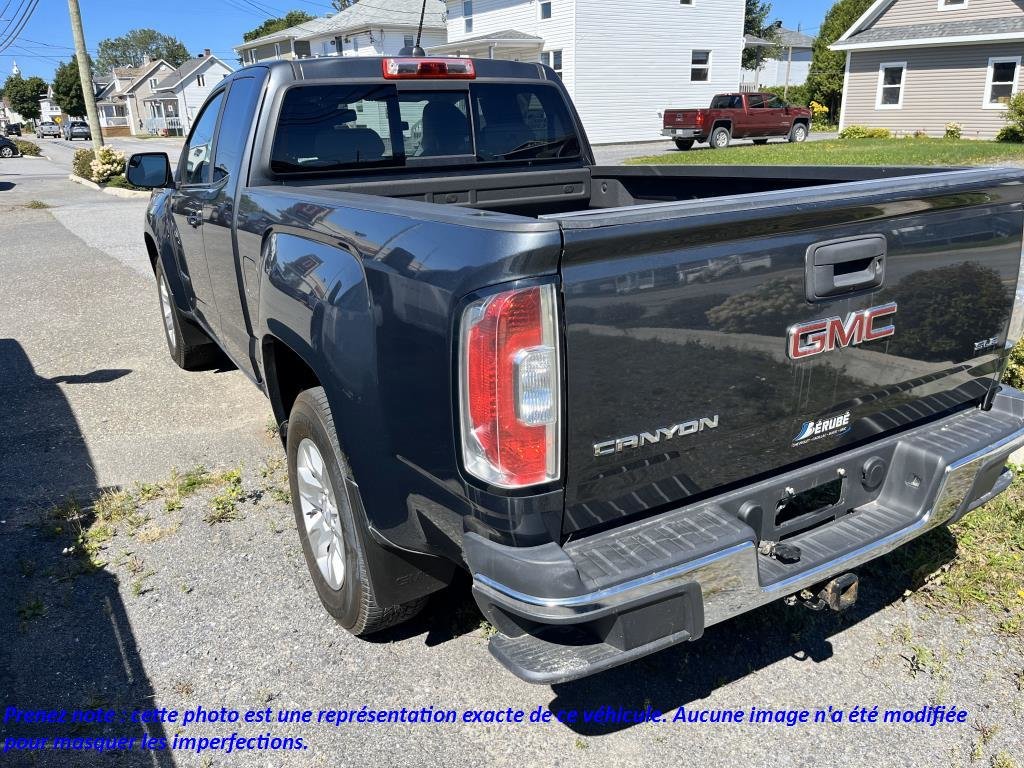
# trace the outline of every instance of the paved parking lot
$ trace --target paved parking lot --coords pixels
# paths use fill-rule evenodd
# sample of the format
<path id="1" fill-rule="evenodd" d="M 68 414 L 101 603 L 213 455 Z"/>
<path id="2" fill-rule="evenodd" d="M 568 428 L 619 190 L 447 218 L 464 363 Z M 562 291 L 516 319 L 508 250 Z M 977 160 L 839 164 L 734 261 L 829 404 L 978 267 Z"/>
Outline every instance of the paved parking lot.
<path id="1" fill-rule="evenodd" d="M 724 709 L 919 708 L 928 704 L 957 705 L 971 713 L 966 724 L 937 727 L 854 723 L 733 725 L 700 723 L 479 725 L 201 726 L 190 735 L 279 733 L 304 736 L 310 748 L 300 753 L 113 753 L 88 764 L 142 766 L 655 765 L 783 764 L 787 765 L 986 766 L 1001 752 L 1022 759 L 1024 653 L 1019 642 L 996 634 L 988 615 L 963 623 L 906 597 L 911 577 L 886 559 L 865 572 L 858 606 L 844 615 L 817 614 L 776 604 L 709 630 L 702 640 L 580 682 L 540 688 L 517 681 L 492 660 L 465 579 L 432 599 L 421 618 L 370 641 L 352 639 L 322 611 L 307 578 L 289 506 L 283 499 L 282 451 L 266 427 L 271 410 L 257 390 L 236 370 L 183 373 L 166 356 L 153 288 L 140 239 L 145 201 L 114 198 L 67 182 L 64 160 L 0 160 L 0 509 L 0 685 L 6 703 L 23 707 L 196 707 L 339 709 L 422 707 L 552 711 L 603 706 L 690 712 Z M 80 554 L 62 554 L 77 526 L 90 527 L 89 515 L 72 509 L 120 487 L 134 492 L 132 511 L 91 532 L 89 568 Z M 19 753 L 6 765 L 68 765 L 61 755 Z M 201 488 L 185 495 L 180 473 L 200 465 L 208 470 Z M 148 735 L 172 738 L 180 728 L 150 724 Z M 223 471 L 240 467 L 238 482 Z"/>

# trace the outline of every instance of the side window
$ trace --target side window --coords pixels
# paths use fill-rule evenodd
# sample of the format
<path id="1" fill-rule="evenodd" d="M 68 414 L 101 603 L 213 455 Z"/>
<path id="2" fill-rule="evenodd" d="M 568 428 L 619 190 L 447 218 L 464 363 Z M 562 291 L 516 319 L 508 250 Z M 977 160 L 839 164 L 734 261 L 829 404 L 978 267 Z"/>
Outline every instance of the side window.
<path id="1" fill-rule="evenodd" d="M 218 181 L 230 175 L 238 173 L 260 90 L 258 80 L 250 76 L 234 80 L 229 91 L 218 135 L 213 173 L 213 180 Z"/>
<path id="2" fill-rule="evenodd" d="M 786 103 L 776 96 L 771 96 L 767 101 L 765 105 L 766 108 L 775 109 L 783 109 L 786 107 Z"/>
<path id="3" fill-rule="evenodd" d="M 209 181 L 213 140 L 220 109 L 225 92 L 221 91 L 207 102 L 197 120 L 187 143 L 182 153 L 182 183 L 187 184 L 201 184 Z"/>
<path id="4" fill-rule="evenodd" d="M 759 109 L 765 107 L 764 97 L 758 94 L 752 94 L 747 97 L 748 108 L 753 109 Z"/>

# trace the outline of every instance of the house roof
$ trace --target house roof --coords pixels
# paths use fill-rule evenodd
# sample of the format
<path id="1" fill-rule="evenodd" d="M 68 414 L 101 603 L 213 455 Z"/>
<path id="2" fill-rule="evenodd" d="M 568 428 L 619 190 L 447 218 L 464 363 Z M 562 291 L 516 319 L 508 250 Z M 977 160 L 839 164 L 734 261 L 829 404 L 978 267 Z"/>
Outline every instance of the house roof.
<path id="1" fill-rule="evenodd" d="M 831 47 L 836 50 L 854 50 L 862 48 L 896 48 L 929 45 L 948 45 L 966 43 L 1020 39 L 1024 38 L 1024 16 L 933 23 L 881 28 L 869 27 L 853 34 L 846 34 Z"/>
<path id="2" fill-rule="evenodd" d="M 422 7 L 422 0 L 388 0 L 387 6 L 357 2 L 340 12 L 328 17 L 320 17 L 235 46 L 234 50 L 238 51 L 264 44 L 289 39 L 308 39 L 324 35 L 338 35 L 367 28 L 388 27 L 405 27 L 414 28 L 418 26 Z M 423 29 L 445 29 L 446 5 L 442 0 L 427 0 Z"/>
<path id="3" fill-rule="evenodd" d="M 465 38 L 455 41 L 430 47 L 430 53 L 445 53 L 483 45 L 532 46 L 530 45 L 542 46 L 544 42 L 543 38 L 532 35 L 516 30 L 511 29 L 492 33 Z"/>
<path id="4" fill-rule="evenodd" d="M 132 91 L 152 74 L 159 69 L 161 65 L 171 67 L 168 63 L 162 59 L 157 60 L 138 68 L 139 72 L 133 80 L 120 92 L 125 93 Z"/>
<path id="5" fill-rule="evenodd" d="M 215 56 L 202 56 L 191 58 L 185 62 L 157 84 L 155 91 L 168 90 L 172 89 L 190 76 L 207 63 L 212 61 L 220 63 L 230 70 L 231 68 Z"/>
<path id="6" fill-rule="evenodd" d="M 771 47 L 777 44 L 776 43 L 751 34 L 744 34 L 744 47 L 748 48 L 755 47 Z"/>
<path id="7" fill-rule="evenodd" d="M 784 47 L 805 48 L 810 48 L 814 45 L 815 38 L 799 31 L 783 28 L 779 28 L 778 33 L 778 43 Z"/>

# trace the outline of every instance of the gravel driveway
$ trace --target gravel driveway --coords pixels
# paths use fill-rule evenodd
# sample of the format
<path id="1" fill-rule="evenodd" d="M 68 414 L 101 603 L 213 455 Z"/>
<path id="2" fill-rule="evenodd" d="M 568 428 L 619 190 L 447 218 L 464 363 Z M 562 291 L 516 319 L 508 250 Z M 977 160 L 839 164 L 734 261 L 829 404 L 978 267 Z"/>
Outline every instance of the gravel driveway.
<path id="1" fill-rule="evenodd" d="M 582 681 L 550 687 L 528 686 L 509 675 L 487 654 L 486 635 L 464 579 L 431 600 L 421 618 L 370 641 L 351 638 L 321 610 L 306 574 L 286 490 L 280 445 L 267 430 L 270 406 L 237 370 L 182 373 L 167 358 L 140 238 L 144 201 L 116 199 L 66 182 L 60 167 L 43 160 L 0 161 L 0 387 L 3 431 L 0 511 L 0 689 L 5 707 L 33 708 L 311 710 L 314 722 L 293 724 L 0 725 L 0 737 L 123 735 L 146 739 L 261 734 L 304 739 L 302 750 L 249 752 L 117 750 L 91 759 L 48 751 L 4 754 L 7 765 L 249 766 L 678 765 L 1020 766 L 1024 709 L 1024 651 L 1019 640 L 997 635 L 989 615 L 959 622 L 906 597 L 911 578 L 887 558 L 864 572 L 860 602 L 845 615 L 819 614 L 775 604 L 709 630 L 701 640 Z M 519 710 L 551 714 L 545 723 L 316 724 L 319 710 L 360 710 L 375 709 Z M 671 722 L 674 715 L 749 709 L 844 711 L 842 722 L 742 724 Z M 849 723 L 852 708 L 917 709 L 933 703 L 967 709 L 967 722 L 939 725 Z M 604 707 L 667 712 L 668 723 L 559 723 L 559 712 Z M 51 207 L 27 208 L 33 199 Z"/>

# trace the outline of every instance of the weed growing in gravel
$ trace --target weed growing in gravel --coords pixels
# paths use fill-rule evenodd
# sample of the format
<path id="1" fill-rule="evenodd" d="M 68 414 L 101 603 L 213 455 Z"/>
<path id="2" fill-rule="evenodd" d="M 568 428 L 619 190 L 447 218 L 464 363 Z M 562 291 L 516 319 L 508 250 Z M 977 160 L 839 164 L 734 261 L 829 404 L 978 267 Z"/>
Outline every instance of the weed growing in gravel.
<path id="1" fill-rule="evenodd" d="M 282 458 L 275 457 L 266 460 L 260 470 L 261 481 L 261 490 L 269 494 L 275 502 L 283 504 L 290 504 L 291 500 L 289 478 Z"/>
<path id="2" fill-rule="evenodd" d="M 48 209 L 50 206 L 46 203 L 39 200 L 34 199 L 29 201 L 24 206 L 29 209 Z"/>
<path id="3" fill-rule="evenodd" d="M 991 762 L 992 768 L 1019 768 L 1019 764 L 1015 759 L 1011 757 L 1009 753 L 1005 751 L 1001 751 L 994 755 Z"/>
<path id="4" fill-rule="evenodd" d="M 204 521 L 210 525 L 242 519 L 242 515 L 237 508 L 238 504 L 245 500 L 245 493 L 242 487 L 241 474 L 241 469 L 228 470 L 219 476 L 224 488 L 210 500 L 211 508 L 204 517 Z"/>
<path id="5" fill-rule="evenodd" d="M 485 619 L 480 621 L 479 628 L 484 637 L 488 639 L 498 634 L 498 629 Z"/>
<path id="6" fill-rule="evenodd" d="M 152 570 L 150 570 L 143 573 L 132 583 L 131 590 L 134 597 L 139 597 L 153 590 L 153 588 L 145 585 L 146 580 L 154 576 L 156 572 Z"/>
<path id="7" fill-rule="evenodd" d="M 176 522 L 168 526 L 150 525 L 139 530 L 135 535 L 137 541 L 146 544 L 151 544 L 177 532 L 180 527 L 180 523 Z"/>

